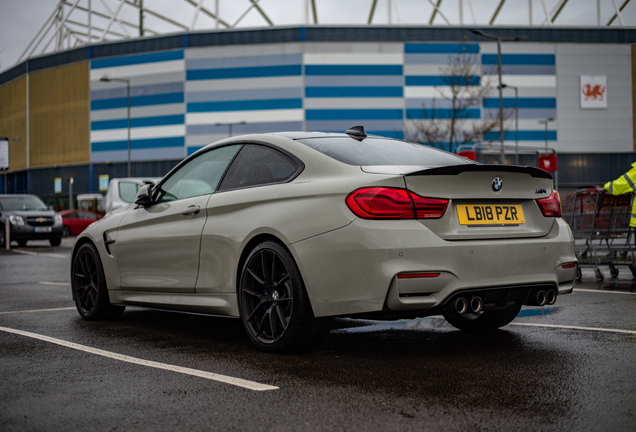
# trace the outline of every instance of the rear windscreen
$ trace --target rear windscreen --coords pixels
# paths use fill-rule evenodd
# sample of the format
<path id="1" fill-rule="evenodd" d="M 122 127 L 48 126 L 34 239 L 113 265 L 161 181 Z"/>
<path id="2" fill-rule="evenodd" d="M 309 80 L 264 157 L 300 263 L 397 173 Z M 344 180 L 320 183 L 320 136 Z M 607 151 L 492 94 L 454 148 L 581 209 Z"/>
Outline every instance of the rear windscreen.
<path id="1" fill-rule="evenodd" d="M 410 165 L 421 166 L 449 166 L 469 163 L 464 158 L 420 144 L 410 143 L 402 141 L 378 138 L 365 138 L 362 142 L 348 137 L 323 137 L 319 138 L 298 139 L 297 141 L 339 161 L 351 165 L 365 166 L 394 165 L 406 166 Z"/>

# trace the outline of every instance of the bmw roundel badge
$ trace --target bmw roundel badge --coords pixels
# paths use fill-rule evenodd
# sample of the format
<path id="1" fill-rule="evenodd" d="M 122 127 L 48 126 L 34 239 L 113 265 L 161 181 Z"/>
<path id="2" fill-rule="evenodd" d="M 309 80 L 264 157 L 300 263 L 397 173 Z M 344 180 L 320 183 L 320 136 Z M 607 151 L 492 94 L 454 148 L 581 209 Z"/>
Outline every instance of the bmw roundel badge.
<path id="1" fill-rule="evenodd" d="M 492 182 L 492 188 L 494 192 L 498 192 L 501 190 L 503 183 L 503 181 L 501 177 L 495 177 Z"/>

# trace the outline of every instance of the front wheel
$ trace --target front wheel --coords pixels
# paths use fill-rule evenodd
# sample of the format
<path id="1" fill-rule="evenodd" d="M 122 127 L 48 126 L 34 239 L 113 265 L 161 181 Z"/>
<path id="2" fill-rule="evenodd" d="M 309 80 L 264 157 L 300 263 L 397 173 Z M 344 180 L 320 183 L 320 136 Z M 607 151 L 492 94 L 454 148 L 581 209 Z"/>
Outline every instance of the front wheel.
<path id="1" fill-rule="evenodd" d="M 80 316 L 87 320 L 101 320 L 115 318 L 119 317 L 125 311 L 125 306 L 115 306 L 110 304 L 107 287 L 102 265 L 97 251 L 93 245 L 89 243 L 84 243 L 79 249 L 73 262 L 72 279 L 72 286 L 75 303 Z"/>
<path id="2" fill-rule="evenodd" d="M 315 318 L 313 314 L 300 272 L 290 252 L 281 243 L 266 241 L 254 248 L 246 259 L 241 276 L 239 289 L 240 311 L 243 324 L 252 342 L 260 349 L 267 352 L 287 352 L 308 349 L 320 342 L 328 334 L 331 327 L 332 318 Z"/>
<path id="3" fill-rule="evenodd" d="M 69 226 L 65 225 L 63 227 L 63 237 L 65 238 L 70 236 L 71 235 L 71 231 Z"/>
<path id="4" fill-rule="evenodd" d="M 518 304 L 514 304 L 506 309 L 476 313 L 467 313 L 461 314 L 454 311 L 445 312 L 443 316 L 451 325 L 461 330 L 477 332 L 492 330 L 502 327 L 510 323 L 518 314 L 521 309 L 522 305 Z"/>

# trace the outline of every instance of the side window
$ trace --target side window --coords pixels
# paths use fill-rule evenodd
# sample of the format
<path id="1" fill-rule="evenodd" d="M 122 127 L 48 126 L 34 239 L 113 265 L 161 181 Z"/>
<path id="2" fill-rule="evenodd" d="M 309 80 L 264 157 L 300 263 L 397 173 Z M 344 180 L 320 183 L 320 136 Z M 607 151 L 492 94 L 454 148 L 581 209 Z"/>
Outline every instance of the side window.
<path id="1" fill-rule="evenodd" d="M 224 179 L 219 188 L 219 191 L 283 182 L 292 177 L 298 171 L 298 164 L 288 156 L 277 150 L 266 146 L 251 144 L 244 146 L 230 167 Z"/>
<path id="2" fill-rule="evenodd" d="M 198 196 L 209 194 L 214 192 L 227 167 L 241 147 L 241 145 L 233 145 L 212 150 L 202 154 L 191 160 L 172 175 L 161 185 L 160 189 L 159 202 L 173 201 Z"/>
<path id="3" fill-rule="evenodd" d="M 119 195 L 122 201 L 129 203 L 134 202 L 137 194 L 138 189 L 141 188 L 139 184 L 132 182 L 128 182 L 120 181 L 118 185 L 119 191 Z"/>

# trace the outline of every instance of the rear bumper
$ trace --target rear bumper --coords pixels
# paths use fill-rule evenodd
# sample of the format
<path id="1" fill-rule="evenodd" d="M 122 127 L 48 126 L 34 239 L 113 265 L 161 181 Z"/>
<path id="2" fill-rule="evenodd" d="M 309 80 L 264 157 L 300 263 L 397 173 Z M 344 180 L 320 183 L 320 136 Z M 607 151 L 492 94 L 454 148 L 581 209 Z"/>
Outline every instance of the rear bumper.
<path id="1" fill-rule="evenodd" d="M 552 286 L 561 294 L 572 292 L 577 267 L 563 269 L 562 264 L 576 262 L 573 239 L 569 227 L 560 219 L 556 219 L 548 235 L 538 238 L 456 241 L 444 241 L 416 221 L 372 221 L 359 219 L 345 227 L 289 246 L 299 265 L 316 316 L 342 315 L 383 311 L 431 310 L 440 306 L 456 292 L 479 289 L 536 285 Z M 418 272 L 439 273 L 437 277 L 398 279 L 397 274 Z"/>

